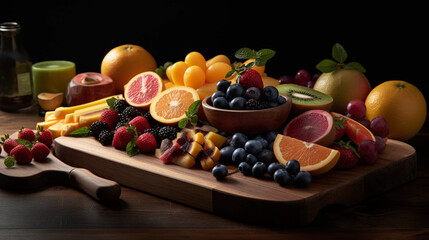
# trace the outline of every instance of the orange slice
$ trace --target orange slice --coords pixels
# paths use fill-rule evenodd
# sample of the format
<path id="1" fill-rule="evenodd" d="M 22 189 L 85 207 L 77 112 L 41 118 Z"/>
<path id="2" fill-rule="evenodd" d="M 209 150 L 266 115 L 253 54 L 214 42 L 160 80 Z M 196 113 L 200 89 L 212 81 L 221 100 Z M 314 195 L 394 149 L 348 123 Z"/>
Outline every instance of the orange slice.
<path id="1" fill-rule="evenodd" d="M 175 86 L 163 91 L 154 98 L 152 103 L 150 106 L 150 112 L 152 117 L 156 120 L 162 123 L 171 125 L 173 124 L 177 124 L 181 119 L 186 117 L 185 113 L 193 102 L 200 99 L 198 94 L 194 88 L 183 86 Z"/>
<path id="2" fill-rule="evenodd" d="M 277 159 L 281 164 L 286 165 L 286 163 L 292 159 L 295 159 L 300 162 L 301 171 L 308 171 L 312 175 L 319 175 L 327 172 L 335 166 L 340 156 L 340 152 L 336 150 L 319 145 L 314 143 L 310 143 L 303 141 L 290 137 L 278 134 L 274 142 L 273 151 Z"/>
<path id="3" fill-rule="evenodd" d="M 375 142 L 376 140 L 374 136 L 370 130 L 358 122 L 341 114 L 333 112 L 331 112 L 331 115 L 335 117 L 345 118 L 346 120 L 346 126 L 345 133 L 349 139 L 357 145 L 359 145 L 362 141 L 367 140 L 371 140 Z"/>
<path id="4" fill-rule="evenodd" d="M 124 95 L 127 102 L 132 106 L 138 108 L 143 108 L 147 109 L 151 103 L 154 97 L 158 95 L 162 90 L 163 86 L 163 82 L 160 76 L 154 72 L 148 71 L 135 75 L 125 86 Z"/>

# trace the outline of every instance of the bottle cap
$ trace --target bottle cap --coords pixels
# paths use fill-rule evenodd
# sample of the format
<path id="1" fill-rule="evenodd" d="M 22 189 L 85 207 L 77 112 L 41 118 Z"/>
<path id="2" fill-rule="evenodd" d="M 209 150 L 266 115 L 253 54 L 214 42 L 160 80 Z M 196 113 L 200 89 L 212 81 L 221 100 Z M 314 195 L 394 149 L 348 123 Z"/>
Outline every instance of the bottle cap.
<path id="1" fill-rule="evenodd" d="M 15 32 L 20 30 L 21 26 L 16 22 L 5 22 L 0 25 L 0 32 Z"/>

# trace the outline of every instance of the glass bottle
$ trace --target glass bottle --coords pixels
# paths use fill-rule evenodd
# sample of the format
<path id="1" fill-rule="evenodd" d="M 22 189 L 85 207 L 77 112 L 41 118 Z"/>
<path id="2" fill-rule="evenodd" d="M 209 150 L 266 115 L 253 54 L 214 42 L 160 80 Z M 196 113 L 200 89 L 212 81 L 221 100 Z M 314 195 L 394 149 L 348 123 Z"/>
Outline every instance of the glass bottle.
<path id="1" fill-rule="evenodd" d="M 1 44 L 0 45 L 0 109 L 7 111 L 13 111 L 33 105 L 32 91 L 31 70 L 31 63 L 27 53 L 24 49 L 19 39 L 20 25 L 15 22 L 5 22 L 0 25 Z"/>

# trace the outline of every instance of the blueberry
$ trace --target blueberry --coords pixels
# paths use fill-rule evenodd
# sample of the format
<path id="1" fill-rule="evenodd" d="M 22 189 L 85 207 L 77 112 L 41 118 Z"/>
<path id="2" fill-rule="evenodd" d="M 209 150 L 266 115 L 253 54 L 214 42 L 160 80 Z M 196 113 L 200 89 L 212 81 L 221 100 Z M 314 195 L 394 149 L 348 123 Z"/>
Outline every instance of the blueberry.
<path id="1" fill-rule="evenodd" d="M 267 148 L 268 146 L 268 141 L 266 139 L 259 135 L 260 136 L 258 136 L 253 139 L 258 141 L 261 142 L 261 143 L 263 147 L 263 148 Z"/>
<path id="2" fill-rule="evenodd" d="M 252 174 L 252 167 L 246 162 L 241 162 L 238 166 L 239 171 L 245 175 L 248 176 Z"/>
<path id="3" fill-rule="evenodd" d="M 277 101 L 272 101 L 274 102 L 268 102 L 268 107 L 271 108 L 279 106 L 279 105 Z"/>
<path id="4" fill-rule="evenodd" d="M 226 96 L 225 92 L 221 91 L 218 91 L 214 92 L 211 96 L 211 98 L 212 104 L 217 97 L 222 97 L 226 98 Z"/>
<path id="5" fill-rule="evenodd" d="M 260 141 L 256 140 L 249 140 L 245 143 L 244 148 L 246 151 L 247 152 L 256 155 L 260 152 L 262 151 L 263 147 L 262 143 Z"/>
<path id="6" fill-rule="evenodd" d="M 269 143 L 267 147 L 267 149 L 273 151 L 273 149 L 274 141 L 273 141 Z"/>
<path id="7" fill-rule="evenodd" d="M 231 139 L 230 145 L 236 148 L 244 148 L 245 143 L 248 141 L 248 137 L 245 134 L 241 133 L 234 133 Z"/>
<path id="8" fill-rule="evenodd" d="M 254 99 L 258 100 L 259 99 L 261 95 L 261 91 L 257 88 L 255 87 L 251 87 L 247 89 L 245 93 L 245 97 L 248 99 Z"/>
<path id="9" fill-rule="evenodd" d="M 272 164 L 270 163 L 276 162 L 276 159 L 274 154 L 273 151 L 272 151 L 268 149 L 263 149 L 257 156 L 258 161 L 263 162 L 267 165 Z"/>
<path id="10" fill-rule="evenodd" d="M 273 175 L 274 181 L 278 183 L 282 186 L 286 186 L 292 183 L 292 178 L 288 172 L 284 169 L 277 169 Z"/>
<path id="11" fill-rule="evenodd" d="M 234 152 L 235 148 L 232 146 L 226 146 L 220 149 L 220 151 L 221 155 L 219 161 L 221 163 L 231 163 L 232 161 L 232 153 Z"/>
<path id="12" fill-rule="evenodd" d="M 273 142 L 278 134 L 278 132 L 276 131 L 271 131 L 269 132 L 265 135 L 265 139 L 269 142 Z"/>
<path id="13" fill-rule="evenodd" d="M 233 164 L 238 165 L 246 160 L 247 152 L 242 148 L 238 148 L 234 150 L 232 154 L 232 160 Z"/>
<path id="14" fill-rule="evenodd" d="M 312 179 L 312 177 L 310 173 L 306 171 L 301 171 L 297 173 L 294 179 L 294 182 L 297 187 L 306 187 L 311 183 Z"/>
<path id="15" fill-rule="evenodd" d="M 267 101 L 272 102 L 276 102 L 278 98 L 279 94 L 279 93 L 276 87 L 270 86 L 266 86 L 262 91 L 262 98 Z"/>
<path id="16" fill-rule="evenodd" d="M 224 109 L 229 109 L 229 104 L 226 98 L 224 97 L 219 97 L 215 98 L 213 102 L 212 102 L 214 107 Z"/>
<path id="17" fill-rule="evenodd" d="M 263 178 L 267 170 L 266 164 L 262 162 L 256 162 L 254 166 L 253 164 L 252 171 L 252 173 L 254 177 L 259 178 Z"/>
<path id="18" fill-rule="evenodd" d="M 214 166 L 212 170 L 212 173 L 214 177 L 218 180 L 224 179 L 228 174 L 228 170 L 226 166 L 221 164 L 217 164 L 219 165 Z"/>
<path id="19" fill-rule="evenodd" d="M 279 169 L 285 169 L 285 166 L 282 164 L 278 162 L 274 162 L 270 164 L 269 163 L 267 170 L 268 174 L 272 176 L 273 176 L 275 172 Z"/>
<path id="20" fill-rule="evenodd" d="M 245 109 L 246 99 L 240 96 L 238 97 L 236 97 L 232 99 L 229 103 L 229 108 L 235 110 L 241 110 Z"/>
<path id="21" fill-rule="evenodd" d="M 282 96 L 279 95 L 277 101 L 278 105 L 281 105 L 287 102 L 286 98 Z"/>
<path id="22" fill-rule="evenodd" d="M 253 166 L 257 161 L 257 157 L 252 154 L 247 154 L 246 159 L 245 161 L 251 166 Z"/>
<path id="23" fill-rule="evenodd" d="M 290 175 L 296 175 L 300 170 L 300 164 L 297 160 L 293 159 L 291 159 L 291 160 L 287 162 L 286 167 L 286 169 Z"/>
<path id="24" fill-rule="evenodd" d="M 234 99 L 235 97 L 239 97 L 243 96 L 243 95 L 245 91 L 243 86 L 237 83 L 229 86 L 226 92 L 227 99 L 230 100 Z"/>
<path id="25" fill-rule="evenodd" d="M 217 85 L 217 89 L 218 91 L 222 91 L 226 93 L 226 92 L 228 88 L 231 84 L 231 82 L 224 79 L 223 79 L 219 81 L 218 81 Z"/>

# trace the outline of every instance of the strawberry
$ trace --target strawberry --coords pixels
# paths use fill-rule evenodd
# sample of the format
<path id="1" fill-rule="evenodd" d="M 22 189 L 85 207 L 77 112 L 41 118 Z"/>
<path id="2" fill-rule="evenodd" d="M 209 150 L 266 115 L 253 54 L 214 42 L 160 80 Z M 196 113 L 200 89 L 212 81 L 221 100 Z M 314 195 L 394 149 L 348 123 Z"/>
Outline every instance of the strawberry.
<path id="1" fill-rule="evenodd" d="M 261 76 L 256 70 L 252 69 L 248 69 L 241 73 L 239 79 L 239 83 L 246 89 L 250 87 L 255 87 L 261 90 L 262 91 L 264 87 L 264 85 Z"/>
<path id="2" fill-rule="evenodd" d="M 135 133 L 131 130 L 130 132 L 126 126 L 122 126 L 116 130 L 112 143 L 112 146 L 116 148 L 117 149 L 125 150 L 128 143 L 129 142 L 133 139 Z"/>
<path id="3" fill-rule="evenodd" d="M 340 157 L 336 165 L 335 164 L 335 168 L 340 169 L 349 169 L 355 167 L 359 160 L 359 155 L 354 147 L 354 146 L 351 145 L 351 140 L 346 143 L 341 140 L 337 142 L 333 144 L 332 148 L 339 151 L 340 153 Z"/>
<path id="4" fill-rule="evenodd" d="M 53 141 L 52 133 L 47 130 L 43 130 L 43 127 L 41 127 L 37 130 L 36 135 L 36 140 L 41 143 L 45 144 L 48 148 L 50 147 Z"/>
<path id="5" fill-rule="evenodd" d="M 28 128 L 21 127 L 21 128 L 18 134 L 18 139 L 28 140 L 29 142 L 33 142 L 35 139 L 35 134 L 33 130 Z"/>
<path id="6" fill-rule="evenodd" d="M 7 134 L 5 134 L 5 136 L 1 138 L 1 142 L 0 143 L 2 144 L 4 149 L 7 154 L 10 154 L 10 151 L 15 147 L 19 145 L 19 144 L 16 140 L 16 139 L 9 138 L 9 135 Z"/>
<path id="7" fill-rule="evenodd" d="M 141 116 L 138 116 L 134 118 L 129 122 L 129 125 L 134 126 L 135 126 L 138 133 L 143 133 L 144 131 L 145 130 L 151 128 L 150 124 L 149 123 L 145 117 Z"/>
<path id="8" fill-rule="evenodd" d="M 139 150 L 144 153 L 149 152 L 151 152 L 155 150 L 157 146 L 157 143 L 155 137 L 150 133 L 144 133 L 138 137 L 136 141 L 136 144 Z"/>
<path id="9" fill-rule="evenodd" d="M 345 128 L 346 120 L 345 118 L 337 117 L 333 117 L 334 119 L 334 126 L 336 130 L 335 140 L 333 141 L 337 141 L 341 139 L 345 132 Z"/>
<path id="10" fill-rule="evenodd" d="M 103 111 L 100 117 L 99 121 L 104 122 L 106 122 L 109 127 L 109 130 L 113 130 L 118 122 L 119 118 L 119 116 L 118 112 L 112 109 L 107 109 Z"/>
<path id="11" fill-rule="evenodd" d="M 14 157 L 17 163 L 23 164 L 27 164 L 31 162 L 32 160 L 32 155 L 30 151 L 26 146 L 22 145 L 18 145 L 10 151 L 10 155 Z"/>
<path id="12" fill-rule="evenodd" d="M 35 144 L 34 144 L 30 151 L 32 156 L 35 161 L 39 161 L 43 160 L 49 155 L 50 151 L 49 148 L 43 143 L 39 142 Z"/>

